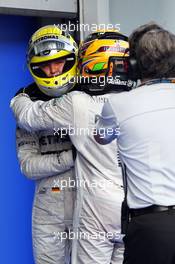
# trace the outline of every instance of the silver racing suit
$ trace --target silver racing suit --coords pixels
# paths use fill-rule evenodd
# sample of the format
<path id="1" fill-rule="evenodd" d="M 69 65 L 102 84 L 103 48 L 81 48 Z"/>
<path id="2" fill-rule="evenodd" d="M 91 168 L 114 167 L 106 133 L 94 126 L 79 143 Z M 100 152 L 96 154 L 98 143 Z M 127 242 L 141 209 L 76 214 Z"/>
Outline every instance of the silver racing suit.
<path id="1" fill-rule="evenodd" d="M 69 263 L 71 247 L 71 240 L 68 239 L 68 235 L 72 230 L 73 200 L 74 202 L 74 188 L 70 188 L 63 183 L 73 180 L 74 174 L 72 152 L 72 143 L 67 135 L 61 138 L 51 130 L 46 131 L 42 130 L 31 133 L 21 128 L 17 128 L 16 133 L 16 137 L 17 153 L 22 173 L 30 179 L 35 180 L 36 184 L 32 216 L 32 228 L 33 250 L 35 262 L 37 264 L 62 264 Z M 35 84 L 33 84 L 26 88 L 30 93 L 32 99 L 36 101 L 41 98 L 43 100 L 48 100 L 50 97 L 45 96 L 39 91 Z"/>
<path id="2" fill-rule="evenodd" d="M 54 99 L 48 102 L 32 102 L 28 96 L 20 95 L 12 100 L 11 105 L 20 126 L 30 131 L 36 131 L 40 129 L 52 129 L 59 132 L 61 128 L 69 130 L 69 134 L 72 141 L 77 150 L 77 155 L 75 164 L 75 168 L 77 191 L 73 229 L 72 239 L 73 243 L 72 254 L 72 264 L 108 264 L 112 263 L 121 264 L 123 260 L 123 247 L 121 229 L 121 204 L 124 194 L 123 194 L 121 170 L 116 151 L 116 143 L 112 142 L 107 145 L 98 145 L 94 139 L 96 115 L 100 114 L 104 103 L 108 100 L 109 94 L 98 96 L 91 96 L 82 92 L 72 92 L 63 96 L 59 99 Z"/>

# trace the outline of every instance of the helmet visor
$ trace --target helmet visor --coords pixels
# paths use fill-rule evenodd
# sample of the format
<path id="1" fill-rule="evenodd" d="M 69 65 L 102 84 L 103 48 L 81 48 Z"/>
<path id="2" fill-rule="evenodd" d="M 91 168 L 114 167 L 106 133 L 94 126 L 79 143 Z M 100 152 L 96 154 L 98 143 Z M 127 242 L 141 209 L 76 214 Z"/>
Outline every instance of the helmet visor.
<path id="1" fill-rule="evenodd" d="M 76 60 L 75 54 L 72 54 L 58 58 L 57 58 L 51 60 L 47 60 L 43 62 L 36 63 L 32 63 L 30 64 L 30 68 L 33 74 L 34 75 L 41 78 L 49 78 L 61 75 L 65 73 L 71 69 L 75 64 Z"/>
<path id="2" fill-rule="evenodd" d="M 35 56 L 49 56 L 53 55 L 62 50 L 64 50 L 75 53 L 75 47 L 68 42 L 67 42 L 63 40 L 52 39 L 50 40 L 44 40 L 37 43 L 36 43 L 30 47 L 28 54 L 28 60 L 29 62 L 31 58 Z"/>

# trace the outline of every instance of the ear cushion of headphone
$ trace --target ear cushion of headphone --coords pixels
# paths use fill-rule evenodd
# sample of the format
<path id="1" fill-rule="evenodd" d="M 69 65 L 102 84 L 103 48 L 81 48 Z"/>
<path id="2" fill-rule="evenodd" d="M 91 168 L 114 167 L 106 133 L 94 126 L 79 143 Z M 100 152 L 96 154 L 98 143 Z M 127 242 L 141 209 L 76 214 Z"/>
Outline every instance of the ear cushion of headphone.
<path id="1" fill-rule="evenodd" d="M 133 57 L 129 58 L 129 66 L 128 64 L 129 68 L 128 66 L 129 77 L 131 80 L 136 81 L 141 78 L 141 74 L 139 69 L 137 60 Z"/>

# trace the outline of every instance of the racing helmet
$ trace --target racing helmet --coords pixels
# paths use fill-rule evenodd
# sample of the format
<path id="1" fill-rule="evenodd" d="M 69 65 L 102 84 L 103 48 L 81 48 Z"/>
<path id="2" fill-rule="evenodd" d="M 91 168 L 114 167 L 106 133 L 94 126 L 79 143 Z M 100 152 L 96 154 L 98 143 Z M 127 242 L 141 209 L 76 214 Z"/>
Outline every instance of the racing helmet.
<path id="1" fill-rule="evenodd" d="M 29 42 L 27 54 L 27 62 L 29 70 L 35 81 L 40 90 L 48 96 L 57 97 L 69 91 L 74 87 L 76 79 L 77 68 L 77 64 L 78 48 L 76 43 L 73 38 L 69 34 L 62 30 L 56 25 L 47 25 L 37 30 L 32 36 Z M 43 70 L 53 66 L 58 68 L 61 63 L 61 69 L 49 74 Z"/>
<path id="2" fill-rule="evenodd" d="M 122 34 L 116 30 L 102 30 L 100 31 L 94 32 L 87 36 L 87 38 L 80 44 L 79 53 L 79 59 L 78 66 L 79 74 L 81 77 L 81 81 L 88 85 L 85 86 L 90 88 L 88 89 L 97 90 L 103 90 L 111 88 L 113 90 L 117 90 L 121 88 L 123 90 L 130 90 L 133 85 L 133 81 L 129 80 L 128 70 L 129 62 L 129 48 L 128 37 Z M 105 76 L 105 85 L 100 85 L 100 79 Z M 97 81 L 95 86 L 95 77 Z"/>

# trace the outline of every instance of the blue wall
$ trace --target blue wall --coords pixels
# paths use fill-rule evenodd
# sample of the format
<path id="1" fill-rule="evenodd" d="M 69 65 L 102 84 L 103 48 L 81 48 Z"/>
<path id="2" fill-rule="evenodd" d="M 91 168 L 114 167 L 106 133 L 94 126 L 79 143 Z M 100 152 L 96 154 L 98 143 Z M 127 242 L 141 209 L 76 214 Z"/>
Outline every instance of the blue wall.
<path id="1" fill-rule="evenodd" d="M 25 55 L 27 43 L 31 35 L 38 27 L 36 18 L 24 17 L 16 16 L 0 15 L 0 166 L 1 164 L 0 173 L 0 241 L 0 263 L 7 264 L 33 264 L 31 233 L 31 213 L 34 188 L 34 184 L 32 181 L 28 180 L 21 174 L 17 160 L 15 142 L 15 120 L 9 108 L 9 104 L 10 100 L 19 88 L 31 82 L 32 80 L 28 71 L 25 65 Z"/>

